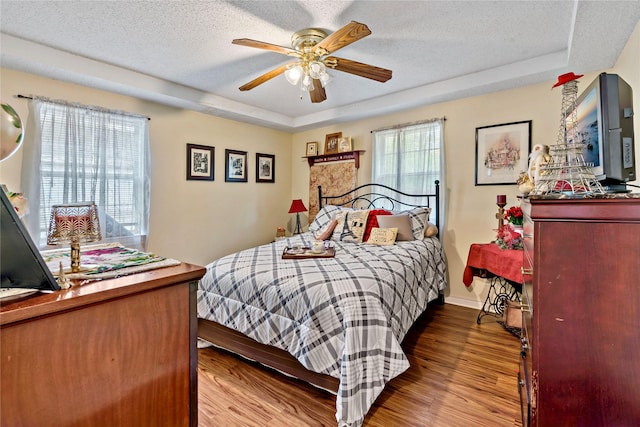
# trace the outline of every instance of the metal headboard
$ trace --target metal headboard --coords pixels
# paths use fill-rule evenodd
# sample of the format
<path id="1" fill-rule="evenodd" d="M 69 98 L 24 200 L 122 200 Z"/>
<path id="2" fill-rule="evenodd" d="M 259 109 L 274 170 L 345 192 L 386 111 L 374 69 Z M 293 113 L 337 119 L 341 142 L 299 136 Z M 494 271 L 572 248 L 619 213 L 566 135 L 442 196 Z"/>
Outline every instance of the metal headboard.
<path id="1" fill-rule="evenodd" d="M 318 186 L 319 209 L 328 204 L 363 209 L 380 208 L 391 210 L 402 210 L 415 207 L 430 207 L 435 215 L 432 221 L 440 231 L 440 187 L 440 181 L 435 179 L 435 192 L 432 194 L 411 194 L 405 193 L 382 184 L 365 184 L 357 187 L 343 194 L 334 196 L 327 196 L 323 195 L 321 186 Z M 380 189 L 385 189 L 389 191 L 391 195 L 383 194 Z M 399 200 L 400 196 L 404 196 L 403 201 Z M 426 199 L 426 203 L 421 202 Z M 416 200 L 416 202 L 411 202 L 411 200 Z"/>

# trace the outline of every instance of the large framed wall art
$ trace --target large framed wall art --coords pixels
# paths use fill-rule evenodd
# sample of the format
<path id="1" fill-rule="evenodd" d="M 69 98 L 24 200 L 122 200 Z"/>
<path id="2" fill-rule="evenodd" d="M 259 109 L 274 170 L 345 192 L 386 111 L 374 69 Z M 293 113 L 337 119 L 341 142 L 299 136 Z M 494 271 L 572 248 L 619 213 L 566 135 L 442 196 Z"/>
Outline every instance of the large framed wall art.
<path id="1" fill-rule="evenodd" d="M 480 127 L 476 128 L 476 162 L 475 185 L 515 185 L 520 173 L 527 170 L 528 160 L 528 155 L 531 150 L 531 120 L 525 121 Z"/>

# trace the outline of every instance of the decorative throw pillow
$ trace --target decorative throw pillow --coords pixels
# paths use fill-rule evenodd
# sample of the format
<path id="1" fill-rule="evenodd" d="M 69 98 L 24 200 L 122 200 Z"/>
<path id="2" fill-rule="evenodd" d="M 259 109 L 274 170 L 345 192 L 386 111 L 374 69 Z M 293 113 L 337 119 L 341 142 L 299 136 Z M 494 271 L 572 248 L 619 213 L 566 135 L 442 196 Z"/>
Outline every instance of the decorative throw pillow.
<path id="1" fill-rule="evenodd" d="M 412 231 L 411 226 L 411 221 L 408 214 L 399 214 L 401 215 L 381 216 L 378 217 L 378 223 L 380 228 L 397 228 L 398 230 L 397 234 L 396 241 L 407 241 L 416 240 Z"/>
<path id="2" fill-rule="evenodd" d="M 363 240 L 364 231 L 366 227 L 367 219 L 370 210 L 352 210 L 343 212 L 338 220 L 338 223 L 334 231 L 334 240 L 339 240 L 344 242 L 361 243 Z M 338 239 L 336 239 L 336 234 L 340 235 Z"/>
<path id="3" fill-rule="evenodd" d="M 336 214 L 334 218 L 338 221 L 333 233 L 332 238 L 335 241 L 341 241 L 341 233 L 344 227 L 344 220 L 346 214 L 351 212 L 356 211 L 356 209 L 350 208 L 341 208 L 341 210 Z"/>
<path id="4" fill-rule="evenodd" d="M 398 232 L 398 228 L 379 228 L 375 227 L 370 231 L 370 235 L 366 243 L 370 244 L 381 245 L 393 245 L 396 240 Z"/>
<path id="5" fill-rule="evenodd" d="M 316 233 L 314 233 L 314 237 L 318 240 L 327 240 L 331 238 L 333 234 L 335 228 L 338 222 L 338 220 L 334 218 L 327 224 L 325 228 L 320 230 Z"/>
<path id="6" fill-rule="evenodd" d="M 425 229 L 427 225 L 431 209 L 427 207 L 417 207 L 407 211 L 397 212 L 398 215 L 403 214 L 409 215 L 410 219 L 412 232 L 415 240 L 421 240 L 424 235 Z"/>
<path id="7" fill-rule="evenodd" d="M 340 206 L 330 205 L 324 205 L 319 211 L 315 217 L 313 221 L 309 227 L 309 231 L 315 233 L 325 228 L 331 221 L 342 209 Z"/>
<path id="8" fill-rule="evenodd" d="M 368 241 L 370 234 L 372 229 L 379 227 L 377 217 L 379 215 L 393 215 L 390 211 L 383 209 L 371 209 L 369 213 L 365 230 L 363 237 L 363 241 Z"/>
<path id="9" fill-rule="evenodd" d="M 428 222 L 427 226 L 425 229 L 424 237 L 432 237 L 437 235 L 438 233 L 438 229 L 436 225 L 432 223 Z"/>

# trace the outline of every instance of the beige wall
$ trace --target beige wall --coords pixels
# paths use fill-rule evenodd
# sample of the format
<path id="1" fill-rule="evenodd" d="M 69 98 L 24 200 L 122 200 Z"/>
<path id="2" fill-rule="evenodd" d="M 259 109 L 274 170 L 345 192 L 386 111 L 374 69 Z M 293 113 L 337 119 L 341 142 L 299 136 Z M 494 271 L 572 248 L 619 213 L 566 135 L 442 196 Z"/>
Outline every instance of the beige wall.
<path id="1" fill-rule="evenodd" d="M 462 283 L 462 274 L 470 244 L 494 240 L 496 194 L 507 194 L 509 206 L 516 203 L 516 186 L 475 186 L 475 127 L 532 119 L 532 143 L 555 143 L 559 124 L 560 90 L 551 90 L 551 82 L 423 107 L 400 113 L 290 135 L 286 133 L 187 111 L 14 71 L 2 69 L 1 100 L 9 102 L 26 118 L 26 101 L 11 98 L 15 93 L 34 94 L 134 112 L 150 116 L 153 171 L 152 176 L 152 207 L 149 249 L 159 254 L 203 265 L 227 253 L 270 241 L 278 224 L 283 226 L 291 219 L 286 212 L 292 198 L 308 200 L 309 168 L 304 156 L 307 141 L 323 142 L 326 134 L 339 131 L 353 138 L 355 149 L 365 150 L 358 176 L 358 183 L 369 183 L 371 171 L 371 129 L 436 117 L 446 117 L 445 131 L 446 175 L 445 188 L 447 211 L 443 236 L 448 261 L 450 284 L 449 301 L 478 307 L 486 292 L 486 287 L 478 278 L 469 290 Z M 216 146 L 215 182 L 185 181 L 185 143 Z M 636 89 L 634 111 L 640 111 L 640 25 L 638 25 L 612 71 L 618 73 Z M 246 184 L 224 183 L 224 148 L 249 151 L 250 182 Z M 276 184 L 255 184 L 255 151 L 276 155 Z M 17 155 L 0 164 L 0 180 L 14 190 L 19 190 L 21 150 Z M 584 88 L 599 73 L 589 73 L 580 80 L 580 88 Z M 636 141 L 636 163 L 640 168 L 640 148 Z M 636 115 L 635 134 L 640 136 L 640 121 Z"/>
<path id="2" fill-rule="evenodd" d="M 14 107 L 24 120 L 28 120 L 27 100 L 12 98 L 16 94 L 32 94 L 132 112 L 149 116 L 152 164 L 151 191 L 151 214 L 148 250 L 161 255 L 203 265 L 220 256 L 251 246 L 267 243 L 274 237 L 276 226 L 284 226 L 289 219 L 287 212 L 291 199 L 291 134 L 193 112 L 177 109 L 145 101 L 6 69 L 1 69 L 1 99 Z M 187 143 L 215 146 L 215 181 L 186 181 L 186 147 Z M 225 148 L 248 151 L 249 183 L 224 183 L 224 152 Z M 0 181 L 14 191 L 20 191 L 21 149 L 14 156 L 0 164 Z M 255 182 L 255 152 L 275 155 L 275 184 Z"/>
<path id="3" fill-rule="evenodd" d="M 304 199 L 308 198 L 308 165 L 300 157 L 304 155 L 305 143 L 309 141 L 324 141 L 324 134 L 338 131 L 353 138 L 355 149 L 365 150 L 358 175 L 358 184 L 370 183 L 371 171 L 372 139 L 371 130 L 390 125 L 446 116 L 445 129 L 446 174 L 445 181 L 446 208 L 445 227 L 443 235 L 449 271 L 450 289 L 448 296 L 450 301 L 475 306 L 484 294 L 485 288 L 478 279 L 470 290 L 462 284 L 462 275 L 470 244 L 478 242 L 489 242 L 495 238 L 496 220 L 494 216 L 497 210 L 495 203 L 497 194 L 507 194 L 508 205 L 516 204 L 516 186 L 475 186 L 475 127 L 527 120 L 532 120 L 532 142 L 551 144 L 555 141 L 559 117 L 560 92 L 550 90 L 552 83 L 537 85 L 418 108 L 410 111 L 307 132 L 294 135 L 293 154 L 293 176 L 298 177 L 292 184 L 293 191 Z"/>

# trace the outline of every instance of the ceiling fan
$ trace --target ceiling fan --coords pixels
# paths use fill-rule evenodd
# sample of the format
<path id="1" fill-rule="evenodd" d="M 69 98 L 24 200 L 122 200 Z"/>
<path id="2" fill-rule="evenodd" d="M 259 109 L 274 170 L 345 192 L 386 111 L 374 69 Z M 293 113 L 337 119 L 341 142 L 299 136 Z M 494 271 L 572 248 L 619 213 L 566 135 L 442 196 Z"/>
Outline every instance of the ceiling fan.
<path id="1" fill-rule="evenodd" d="M 319 103 L 326 100 L 325 86 L 331 77 L 327 72 L 328 68 L 356 75 L 381 82 L 385 82 L 392 77 L 392 71 L 387 69 L 329 55 L 341 48 L 372 34 L 366 25 L 352 20 L 350 23 L 329 35 L 321 29 L 311 28 L 301 30 L 292 34 L 292 48 L 290 48 L 250 39 L 234 39 L 231 43 L 271 51 L 294 57 L 296 61 L 285 64 L 270 71 L 243 85 L 239 89 L 243 91 L 250 90 L 283 73 L 289 82 L 294 85 L 300 84 L 303 91 L 309 92 L 312 103 Z"/>

